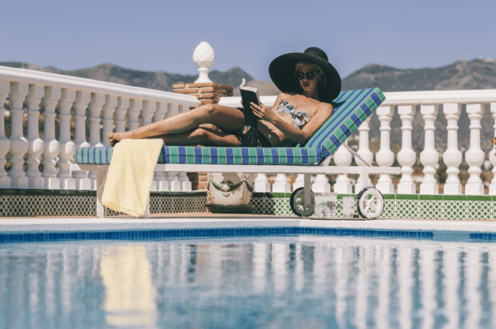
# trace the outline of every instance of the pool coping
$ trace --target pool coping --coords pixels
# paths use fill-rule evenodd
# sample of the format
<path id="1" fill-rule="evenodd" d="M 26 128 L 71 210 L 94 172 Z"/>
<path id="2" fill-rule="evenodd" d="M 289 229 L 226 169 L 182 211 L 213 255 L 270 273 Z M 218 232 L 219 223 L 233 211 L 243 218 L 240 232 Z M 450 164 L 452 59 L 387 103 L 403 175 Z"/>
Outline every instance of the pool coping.
<path id="1" fill-rule="evenodd" d="M 146 219 L 137 219 L 128 217 L 108 218 L 84 217 L 79 218 L 69 217 L 29 218 L 0 218 L 0 233 L 6 234 L 15 233 L 73 232 L 119 231 L 124 230 L 205 229 L 236 228 L 298 227 L 319 228 L 354 229 L 385 230 L 436 231 L 478 232 L 496 234 L 496 221 L 452 221 L 440 220 L 398 219 L 356 220 L 351 219 L 325 220 L 308 219 L 284 216 L 250 215 L 223 215 L 207 216 L 203 214 L 194 216 L 181 214 L 176 214 L 175 216 L 161 217 Z"/>

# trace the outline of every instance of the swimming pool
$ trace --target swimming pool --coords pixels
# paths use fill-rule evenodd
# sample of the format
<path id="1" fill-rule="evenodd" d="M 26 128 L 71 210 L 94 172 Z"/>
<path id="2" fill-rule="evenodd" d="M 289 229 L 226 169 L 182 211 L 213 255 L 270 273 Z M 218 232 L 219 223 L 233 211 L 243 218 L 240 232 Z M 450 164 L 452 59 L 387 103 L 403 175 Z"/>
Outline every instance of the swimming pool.
<path id="1" fill-rule="evenodd" d="M 251 236 L 164 237 L 139 241 L 84 240 L 80 241 L 6 243 L 0 244 L 0 328 L 102 328 L 119 327 L 134 328 L 414 328 L 494 328 L 496 324 L 496 279 L 495 270 L 496 244 L 485 242 L 436 241 L 432 236 L 398 236 L 394 239 L 381 237 L 306 234 Z M 467 233 L 468 241 L 481 241 L 476 233 Z"/>

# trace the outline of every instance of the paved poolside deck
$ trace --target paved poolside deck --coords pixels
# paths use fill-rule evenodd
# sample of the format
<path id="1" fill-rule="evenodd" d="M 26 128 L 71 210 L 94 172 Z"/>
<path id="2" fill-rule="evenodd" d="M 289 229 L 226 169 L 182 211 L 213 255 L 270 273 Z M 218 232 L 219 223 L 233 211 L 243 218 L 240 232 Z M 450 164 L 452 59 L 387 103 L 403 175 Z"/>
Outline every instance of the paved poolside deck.
<path id="1" fill-rule="evenodd" d="M 90 231 L 176 229 L 202 229 L 225 228 L 302 227 L 381 230 L 437 231 L 468 232 L 476 232 L 496 234 L 496 221 L 460 221 L 426 220 L 386 219 L 366 220 L 349 219 L 329 220 L 303 219 L 298 217 L 237 214 L 179 213 L 181 214 L 168 214 L 154 215 L 149 219 L 138 219 L 130 217 L 124 217 L 114 218 L 110 217 L 102 218 L 85 217 L 77 218 L 72 217 L 28 218 L 0 218 L 0 233 L 57 232 Z"/>

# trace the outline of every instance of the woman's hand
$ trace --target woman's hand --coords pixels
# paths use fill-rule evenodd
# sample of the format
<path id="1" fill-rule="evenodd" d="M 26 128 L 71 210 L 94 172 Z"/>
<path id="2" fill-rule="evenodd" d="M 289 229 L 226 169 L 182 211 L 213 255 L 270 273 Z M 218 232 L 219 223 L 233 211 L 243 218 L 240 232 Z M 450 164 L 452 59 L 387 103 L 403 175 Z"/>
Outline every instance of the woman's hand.
<path id="1" fill-rule="evenodd" d="M 251 104 L 251 108 L 255 116 L 262 120 L 268 121 L 269 122 L 273 122 L 276 117 L 276 115 L 272 110 L 268 108 L 262 103 L 258 106 L 254 103 L 253 102 L 249 104 Z"/>

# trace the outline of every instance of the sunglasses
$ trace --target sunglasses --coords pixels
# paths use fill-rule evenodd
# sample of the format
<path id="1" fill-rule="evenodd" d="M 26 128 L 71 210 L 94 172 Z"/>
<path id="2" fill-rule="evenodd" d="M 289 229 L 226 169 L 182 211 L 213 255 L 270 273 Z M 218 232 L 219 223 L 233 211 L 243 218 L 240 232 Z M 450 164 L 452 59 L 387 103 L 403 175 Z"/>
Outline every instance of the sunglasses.
<path id="1" fill-rule="evenodd" d="M 313 70 L 306 72 L 297 71 L 296 70 L 295 75 L 298 79 L 298 80 L 309 79 L 307 80 L 311 80 L 320 72 Z"/>

